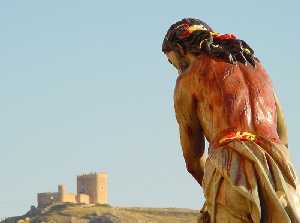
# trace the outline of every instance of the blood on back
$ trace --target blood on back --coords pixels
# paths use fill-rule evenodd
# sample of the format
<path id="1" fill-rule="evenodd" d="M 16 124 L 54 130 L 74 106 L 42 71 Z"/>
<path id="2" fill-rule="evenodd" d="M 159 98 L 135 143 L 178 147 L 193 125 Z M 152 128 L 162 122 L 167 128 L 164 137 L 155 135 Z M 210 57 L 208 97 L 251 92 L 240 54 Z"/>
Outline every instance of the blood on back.
<path id="1" fill-rule="evenodd" d="M 242 64 L 235 65 L 209 59 L 211 61 L 201 61 L 201 67 L 194 74 L 193 82 L 194 84 L 193 94 L 195 94 L 200 101 L 200 105 L 198 111 L 204 129 L 212 138 L 217 132 L 228 128 L 249 131 L 253 131 L 263 136 L 272 138 L 277 137 L 276 126 L 276 110 L 271 81 L 267 74 L 260 64 L 255 68 L 250 65 L 246 66 Z"/>

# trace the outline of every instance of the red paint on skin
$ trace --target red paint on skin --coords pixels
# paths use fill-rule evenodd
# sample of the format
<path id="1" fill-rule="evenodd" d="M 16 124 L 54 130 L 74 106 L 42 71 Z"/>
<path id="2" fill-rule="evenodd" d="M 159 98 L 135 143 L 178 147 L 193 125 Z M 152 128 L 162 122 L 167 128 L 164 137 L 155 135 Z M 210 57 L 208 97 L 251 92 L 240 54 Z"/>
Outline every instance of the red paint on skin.
<path id="1" fill-rule="evenodd" d="M 234 96 L 230 94 L 226 94 L 224 97 L 224 107 L 227 114 L 231 114 L 234 110 Z"/>
<path id="2" fill-rule="evenodd" d="M 189 162 L 186 164 L 186 168 L 189 173 L 194 174 L 194 169 L 192 163 Z"/>
<path id="3" fill-rule="evenodd" d="M 194 111 L 197 111 L 198 105 L 198 99 L 195 92 L 194 94 L 193 92 L 192 97 L 192 104 Z"/>
<path id="4" fill-rule="evenodd" d="M 189 126 L 187 126 L 187 133 L 189 137 L 192 137 L 193 135 L 193 131 L 191 127 Z"/>
<path id="5" fill-rule="evenodd" d="M 278 139 L 276 127 L 276 110 L 273 94 L 273 89 L 272 84 L 262 66 L 258 64 L 255 69 L 250 66 L 246 66 L 241 64 L 235 65 L 213 59 L 205 55 L 200 55 L 193 65 L 191 70 L 178 78 L 177 84 L 184 80 L 184 88 L 189 91 L 192 96 L 193 106 L 205 132 L 205 136 L 212 141 L 221 131 L 230 128 L 236 128 L 237 130 L 254 132 L 270 139 Z M 189 134 L 193 134 L 189 129 Z"/>

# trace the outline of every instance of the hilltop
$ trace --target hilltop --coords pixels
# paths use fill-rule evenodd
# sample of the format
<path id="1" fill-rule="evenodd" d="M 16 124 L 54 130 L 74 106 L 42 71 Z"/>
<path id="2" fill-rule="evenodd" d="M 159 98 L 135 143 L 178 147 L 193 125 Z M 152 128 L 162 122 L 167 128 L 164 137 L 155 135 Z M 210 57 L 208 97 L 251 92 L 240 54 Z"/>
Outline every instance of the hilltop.
<path id="1" fill-rule="evenodd" d="M 136 208 L 112 207 L 108 205 L 89 205 L 65 203 L 66 204 L 58 204 L 47 207 L 48 208 L 38 209 L 32 208 L 28 213 L 22 216 L 9 218 L 1 222 L 0 223 L 72 223 L 196 223 L 199 212 L 195 210 L 174 208 Z"/>

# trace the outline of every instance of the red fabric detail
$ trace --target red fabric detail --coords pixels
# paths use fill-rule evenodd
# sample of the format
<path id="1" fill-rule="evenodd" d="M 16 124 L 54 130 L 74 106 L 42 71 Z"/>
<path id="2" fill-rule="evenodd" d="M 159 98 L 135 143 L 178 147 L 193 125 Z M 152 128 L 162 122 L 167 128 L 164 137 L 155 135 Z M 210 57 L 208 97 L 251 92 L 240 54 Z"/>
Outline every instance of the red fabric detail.
<path id="1" fill-rule="evenodd" d="M 244 135 L 245 136 L 240 136 L 240 140 L 243 141 L 247 141 L 248 139 L 248 137 Z"/>
<path id="2" fill-rule="evenodd" d="M 191 34 L 188 30 L 184 30 L 186 31 L 182 32 L 178 38 L 181 39 L 187 38 L 190 34 L 191 36 Z"/>
<path id="3" fill-rule="evenodd" d="M 263 145 L 263 143 L 258 137 L 255 141 L 255 143 L 261 146 Z"/>
<path id="4" fill-rule="evenodd" d="M 232 34 L 221 34 L 213 37 L 215 41 L 216 40 L 225 40 L 236 39 L 237 38 L 236 35 Z"/>
<path id="5" fill-rule="evenodd" d="M 226 134 L 225 138 L 232 138 L 236 137 L 236 132 L 231 132 L 227 134 Z"/>
<path id="6" fill-rule="evenodd" d="M 183 39 L 188 37 L 188 36 L 192 34 L 188 31 L 188 30 L 190 26 L 189 23 L 185 22 L 187 23 L 183 23 L 180 27 L 179 25 L 178 29 L 183 29 L 183 32 L 179 34 L 181 35 L 178 36 L 179 39 Z"/>

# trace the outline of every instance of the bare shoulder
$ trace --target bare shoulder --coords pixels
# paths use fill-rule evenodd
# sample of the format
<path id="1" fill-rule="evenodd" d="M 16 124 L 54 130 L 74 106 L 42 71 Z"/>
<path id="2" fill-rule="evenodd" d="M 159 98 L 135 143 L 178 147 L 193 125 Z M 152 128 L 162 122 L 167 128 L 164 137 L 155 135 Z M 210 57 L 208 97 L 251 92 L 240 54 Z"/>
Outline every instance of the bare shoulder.
<path id="1" fill-rule="evenodd" d="M 189 99 L 191 96 L 191 90 L 189 86 L 189 78 L 188 74 L 182 74 L 180 75 L 179 75 L 176 81 L 176 85 L 174 91 L 174 97 L 175 109 L 177 105 L 178 106 L 182 107 L 184 105 L 188 103 Z"/>
<path id="2" fill-rule="evenodd" d="M 189 67 L 186 71 L 179 75 L 176 81 L 176 84 L 174 92 L 174 98 L 175 102 L 181 103 L 185 103 L 181 101 L 183 100 L 189 103 L 189 99 L 190 101 L 192 96 L 194 85 L 194 80 L 198 73 L 199 62 L 197 61 L 193 63 L 190 68 Z"/>
<path id="3" fill-rule="evenodd" d="M 191 122 L 192 117 L 194 112 L 195 107 L 193 98 L 191 82 L 189 74 L 181 74 L 177 79 L 175 88 L 174 93 L 174 106 L 177 120 L 181 122 Z"/>

